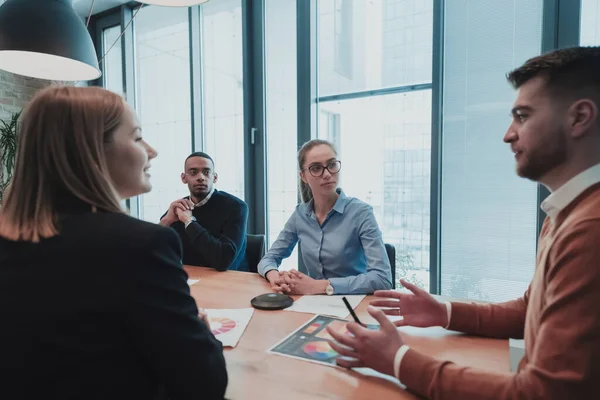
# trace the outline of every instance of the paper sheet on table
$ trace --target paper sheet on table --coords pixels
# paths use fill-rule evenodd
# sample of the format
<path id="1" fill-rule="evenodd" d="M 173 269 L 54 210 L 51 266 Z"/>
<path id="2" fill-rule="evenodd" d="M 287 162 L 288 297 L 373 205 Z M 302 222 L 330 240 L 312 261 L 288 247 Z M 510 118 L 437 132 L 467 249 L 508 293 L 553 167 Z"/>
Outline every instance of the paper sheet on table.
<path id="1" fill-rule="evenodd" d="M 318 364 L 337 367 L 335 359 L 340 355 L 329 345 L 329 341 L 333 339 L 326 329 L 328 327 L 342 335 L 350 335 L 346 327 L 349 321 L 342 319 L 321 315 L 316 315 L 267 351 L 269 353 Z M 379 329 L 379 325 L 368 324 L 366 328 L 374 330 Z"/>
<path id="2" fill-rule="evenodd" d="M 350 314 L 342 299 L 343 296 L 336 295 L 332 296 L 318 295 L 313 296 L 303 296 L 294 302 L 293 305 L 286 309 L 288 311 L 292 311 L 316 314 L 328 315 L 340 318 L 345 318 Z M 365 295 L 350 295 L 345 296 L 353 309 L 355 309 L 365 297 Z"/>
<path id="3" fill-rule="evenodd" d="M 188 279 L 187 282 L 189 286 L 190 284 L 190 286 L 198 282 L 200 280 L 198 279 Z"/>
<path id="4" fill-rule="evenodd" d="M 208 316 L 211 330 L 217 339 L 222 342 L 223 346 L 230 347 L 235 347 L 245 330 L 254 312 L 254 308 L 245 308 L 243 309 L 206 309 L 205 311 Z"/>

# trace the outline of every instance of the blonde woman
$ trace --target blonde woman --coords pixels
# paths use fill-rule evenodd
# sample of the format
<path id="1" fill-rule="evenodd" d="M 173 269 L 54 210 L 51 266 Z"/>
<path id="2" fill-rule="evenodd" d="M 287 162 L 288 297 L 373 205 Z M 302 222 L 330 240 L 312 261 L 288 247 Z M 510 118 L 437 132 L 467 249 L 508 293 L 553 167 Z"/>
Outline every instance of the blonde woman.
<path id="1" fill-rule="evenodd" d="M 52 87 L 41 91 L 27 107 L 20 125 L 19 146 L 14 177 L 0 210 L 0 369 L 2 373 L 2 392 L 17 394 L 17 398 L 162 399 L 223 398 L 228 379 L 221 346 L 198 316 L 198 310 L 189 290 L 181 263 L 181 247 L 178 237 L 172 230 L 126 216 L 120 206 L 120 200 L 151 191 L 150 161 L 158 155 L 144 140 L 135 114 L 118 95 L 99 88 Z"/>

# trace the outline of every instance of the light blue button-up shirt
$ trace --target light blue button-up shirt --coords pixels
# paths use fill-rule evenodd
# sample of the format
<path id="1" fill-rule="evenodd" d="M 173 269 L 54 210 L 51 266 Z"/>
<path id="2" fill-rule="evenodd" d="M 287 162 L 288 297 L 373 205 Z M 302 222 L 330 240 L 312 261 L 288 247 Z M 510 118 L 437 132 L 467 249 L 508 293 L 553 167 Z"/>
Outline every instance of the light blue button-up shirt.
<path id="1" fill-rule="evenodd" d="M 300 252 L 309 277 L 319 280 L 328 279 L 333 287 L 335 294 L 351 294 L 371 293 L 376 290 L 392 288 L 391 268 L 382 237 L 371 206 L 355 198 L 345 196 L 342 190 L 338 189 L 339 196 L 333 208 L 328 214 L 322 225 L 318 223 L 313 207 L 313 201 L 299 205 L 287 222 L 282 232 L 258 265 L 258 272 L 264 277 L 268 271 L 278 268 L 282 260 L 290 256 L 297 243 L 301 245 Z"/>

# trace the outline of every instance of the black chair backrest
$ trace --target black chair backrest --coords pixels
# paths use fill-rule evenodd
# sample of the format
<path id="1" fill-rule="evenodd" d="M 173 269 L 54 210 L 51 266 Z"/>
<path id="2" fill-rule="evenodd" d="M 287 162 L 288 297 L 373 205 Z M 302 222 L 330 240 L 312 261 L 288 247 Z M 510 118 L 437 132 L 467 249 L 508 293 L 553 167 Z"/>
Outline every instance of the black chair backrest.
<path id="1" fill-rule="evenodd" d="M 396 252 L 395 247 L 391 244 L 386 243 L 385 246 L 386 251 L 390 262 L 391 267 L 392 281 L 392 288 L 395 289 L 396 287 Z"/>
<path id="2" fill-rule="evenodd" d="M 265 235 L 261 234 L 257 235 L 247 234 L 246 258 L 248 266 L 250 272 L 258 272 L 257 268 L 260 261 L 266 252 L 266 240 Z"/>

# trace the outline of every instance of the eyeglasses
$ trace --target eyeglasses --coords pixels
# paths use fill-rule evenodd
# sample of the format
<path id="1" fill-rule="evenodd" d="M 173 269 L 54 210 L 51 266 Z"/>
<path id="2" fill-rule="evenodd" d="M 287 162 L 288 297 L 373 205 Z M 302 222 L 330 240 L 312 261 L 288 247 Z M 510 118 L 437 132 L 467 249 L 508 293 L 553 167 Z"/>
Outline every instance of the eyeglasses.
<path id="1" fill-rule="evenodd" d="M 338 173 L 341 169 L 341 161 L 335 160 L 330 162 L 325 166 L 318 164 L 312 165 L 307 168 L 310 173 L 314 177 L 321 177 L 326 169 L 333 175 Z"/>
<path id="2" fill-rule="evenodd" d="M 200 174 L 204 175 L 206 177 L 210 177 L 212 171 L 207 169 L 203 170 L 192 170 L 188 172 L 185 173 L 185 176 L 186 175 L 193 178 L 199 175 Z"/>

